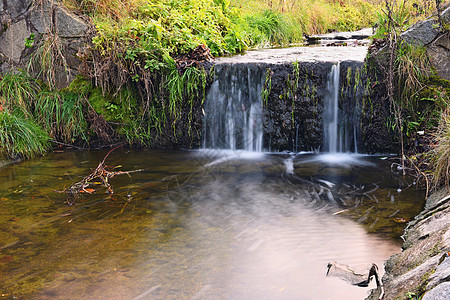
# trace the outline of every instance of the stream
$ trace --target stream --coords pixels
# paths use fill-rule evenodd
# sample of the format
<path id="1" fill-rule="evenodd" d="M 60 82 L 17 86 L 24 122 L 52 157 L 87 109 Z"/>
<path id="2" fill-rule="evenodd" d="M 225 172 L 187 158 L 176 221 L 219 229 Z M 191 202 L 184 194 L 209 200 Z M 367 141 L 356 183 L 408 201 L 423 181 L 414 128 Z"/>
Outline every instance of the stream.
<path id="1" fill-rule="evenodd" d="M 56 193 L 87 176 L 106 155 L 107 151 L 66 151 L 14 164 L 0 169 L 0 299 L 364 299 L 375 283 L 366 288 L 355 287 L 337 278 L 326 277 L 327 263 L 334 260 L 352 266 L 377 264 L 382 272 L 383 261 L 400 250 L 404 221 L 418 214 L 423 206 L 424 192 L 416 189 L 411 178 L 404 178 L 397 171 L 397 166 L 384 157 L 342 154 L 320 155 L 309 153 L 258 153 L 239 151 L 196 150 L 188 151 L 128 151 L 118 149 L 108 157 L 106 164 L 123 171 L 144 169 L 140 172 L 112 177 L 113 194 L 109 195 L 100 187 L 92 194 L 84 194 L 77 199 L 68 199 L 64 193 Z"/>

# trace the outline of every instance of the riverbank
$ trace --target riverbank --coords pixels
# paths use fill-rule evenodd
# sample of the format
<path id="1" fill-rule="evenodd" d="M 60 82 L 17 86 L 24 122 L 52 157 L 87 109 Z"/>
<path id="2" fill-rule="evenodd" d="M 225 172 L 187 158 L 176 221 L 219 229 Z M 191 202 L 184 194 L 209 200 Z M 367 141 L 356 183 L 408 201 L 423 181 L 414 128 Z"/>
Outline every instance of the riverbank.
<path id="1" fill-rule="evenodd" d="M 385 273 L 382 279 L 385 294 L 382 299 L 446 299 L 450 293 L 450 259 L 449 255 L 450 247 L 450 190 L 447 188 L 442 188 L 427 199 L 424 210 L 411 221 L 405 229 L 403 249 L 401 253 L 394 255 L 385 262 Z M 379 295 L 373 294 L 367 299 L 378 299 Z"/>

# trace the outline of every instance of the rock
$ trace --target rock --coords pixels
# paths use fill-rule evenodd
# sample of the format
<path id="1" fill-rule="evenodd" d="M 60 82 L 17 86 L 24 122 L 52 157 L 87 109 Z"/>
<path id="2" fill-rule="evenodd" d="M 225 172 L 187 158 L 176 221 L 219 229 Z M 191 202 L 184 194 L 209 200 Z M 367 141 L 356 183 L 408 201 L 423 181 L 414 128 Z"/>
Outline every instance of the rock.
<path id="1" fill-rule="evenodd" d="M 428 292 L 423 296 L 422 300 L 441 300 L 448 299 L 450 294 L 450 282 L 446 282 L 439 285 L 435 288 Z"/>
<path id="2" fill-rule="evenodd" d="M 409 298 L 406 295 L 411 292 L 415 293 L 416 288 L 418 288 L 422 282 L 424 275 L 430 273 L 437 266 L 439 259 L 438 255 L 428 260 L 416 267 L 407 272 L 398 275 L 392 274 L 392 271 L 397 271 L 394 269 L 400 267 L 403 271 L 404 269 L 402 265 L 401 259 L 405 257 L 403 253 L 395 257 L 393 267 L 389 273 L 386 269 L 386 272 L 382 279 L 383 284 L 385 289 L 385 299 L 405 299 Z M 392 264 L 392 259 L 385 264 Z"/>
<path id="3" fill-rule="evenodd" d="M 433 19 L 428 19 L 424 21 L 419 23 L 418 23 L 410 28 L 399 36 L 406 42 L 418 46 L 424 46 L 430 44 L 438 35 L 440 31 L 437 26 L 438 22 Z"/>
<path id="4" fill-rule="evenodd" d="M 449 257 L 446 253 L 440 260 L 444 259 L 443 260 L 438 266 L 434 272 L 430 277 L 426 289 L 429 290 L 433 289 L 444 281 L 450 279 L 450 259 Z"/>
<path id="5" fill-rule="evenodd" d="M 448 190 L 444 188 L 428 198 L 425 208 L 414 220 L 410 222 L 405 230 L 403 252 L 393 256 L 385 263 L 385 268 L 386 272 L 382 279 L 385 289 L 385 299 L 408 299 L 407 295 L 412 293 L 419 297 L 425 292 L 424 299 L 448 299 L 440 297 L 443 295 L 448 295 L 448 287 L 444 286 L 450 278 L 450 259 L 448 253 L 450 246 L 450 218 L 448 217 L 450 213 L 450 195 Z"/>
<path id="6" fill-rule="evenodd" d="M 437 191 L 428 197 L 426 201 L 425 208 L 427 210 L 429 210 L 438 205 L 443 203 L 444 201 L 448 201 L 450 194 L 449 195 L 450 190 L 444 188 L 438 191 Z"/>
<path id="7" fill-rule="evenodd" d="M 30 0 L 14 0 L 16 1 L 7 0 L 5 1 L 2 1 L 2 6 L 0 11 L 9 16 L 9 18 L 13 20 L 26 13 L 31 7 L 34 1 Z"/>
<path id="8" fill-rule="evenodd" d="M 55 5 L 51 7 L 48 5 L 44 5 L 42 9 L 38 8 L 30 15 L 30 20 L 33 25 L 39 33 L 45 33 L 48 28 L 52 22 L 51 18 L 53 11 L 56 18 L 56 20 L 54 20 L 56 29 L 56 33 L 62 38 L 68 38 L 81 37 L 85 34 L 88 29 L 88 24 L 84 20 L 62 7 Z"/>
<path id="9" fill-rule="evenodd" d="M 19 64 L 22 54 L 22 52 L 26 49 L 25 44 L 25 40 L 30 37 L 31 33 L 27 27 L 27 23 L 25 19 L 19 21 L 10 25 L 5 32 L 1 35 L 0 42 L 0 52 L 14 62 Z"/>
<path id="10" fill-rule="evenodd" d="M 436 70 L 439 76 L 444 79 L 450 80 L 450 35 L 446 34 L 441 35 L 427 47 L 427 53 L 430 59 L 431 63 Z"/>
<path id="11" fill-rule="evenodd" d="M 431 17 L 421 22 L 417 23 L 401 34 L 400 37 L 405 41 L 411 44 L 418 46 L 424 46 L 428 45 L 440 34 L 439 25 L 436 17 Z M 443 20 L 448 22 L 450 19 L 450 5 L 443 11 L 441 16 Z"/>
<path id="12" fill-rule="evenodd" d="M 307 36 L 307 39 L 308 43 L 312 43 L 313 44 L 319 42 L 317 41 L 334 40 L 338 40 L 342 41 L 347 40 L 361 40 L 366 39 L 371 36 L 373 35 L 373 29 L 371 28 L 364 28 L 358 31 L 344 32 L 336 32 L 325 34 L 320 34 Z"/>
<path id="13" fill-rule="evenodd" d="M 90 27 L 89 23 L 60 5 L 47 0 L 40 1 L 24 0 L 2 0 L 0 6 L 0 17 L 3 27 L 7 29 L 0 33 L 0 56 L 1 62 L 0 73 L 2 73 L 19 68 L 25 69 L 36 51 L 42 44 L 42 40 L 45 35 L 50 32 L 57 33 L 63 49 L 64 59 L 67 65 L 63 66 L 53 66 L 56 70 L 56 87 L 61 88 L 66 87 L 78 73 L 81 63 L 76 53 L 81 52 L 85 44 L 85 37 Z M 25 46 L 26 39 L 30 38 L 33 33 L 34 37 L 33 43 L 29 43 L 30 48 Z M 39 74 L 39 66 L 35 75 Z"/>

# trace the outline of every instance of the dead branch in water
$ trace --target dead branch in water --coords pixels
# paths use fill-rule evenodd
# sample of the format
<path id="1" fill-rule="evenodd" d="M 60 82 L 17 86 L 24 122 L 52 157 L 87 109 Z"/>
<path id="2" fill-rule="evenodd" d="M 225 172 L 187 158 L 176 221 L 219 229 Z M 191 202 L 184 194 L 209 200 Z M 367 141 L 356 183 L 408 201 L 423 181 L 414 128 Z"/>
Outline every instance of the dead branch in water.
<path id="1" fill-rule="evenodd" d="M 77 197 L 81 193 L 85 193 L 92 194 L 95 190 L 92 186 L 102 186 L 106 188 L 106 193 L 111 194 L 113 193 L 113 189 L 109 181 L 112 178 L 117 175 L 127 174 L 128 176 L 130 173 L 139 172 L 144 169 L 133 170 L 129 171 L 112 171 L 115 169 L 104 164 L 107 158 L 112 152 L 118 148 L 122 147 L 124 145 L 120 145 L 110 150 L 92 173 L 85 177 L 80 181 L 71 185 L 70 187 L 58 192 L 61 193 L 66 193 L 70 197 Z"/>

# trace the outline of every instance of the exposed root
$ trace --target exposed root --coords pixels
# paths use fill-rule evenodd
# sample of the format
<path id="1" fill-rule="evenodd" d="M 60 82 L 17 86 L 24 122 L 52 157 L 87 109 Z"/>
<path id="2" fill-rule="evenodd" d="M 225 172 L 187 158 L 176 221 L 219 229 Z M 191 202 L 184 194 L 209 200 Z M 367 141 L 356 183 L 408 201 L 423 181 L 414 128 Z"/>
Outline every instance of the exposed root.
<path id="1" fill-rule="evenodd" d="M 210 50 L 207 46 L 203 45 L 199 45 L 194 49 L 190 51 L 186 54 L 180 56 L 176 58 L 177 70 L 181 73 L 183 73 L 185 69 L 191 67 L 191 66 L 200 67 L 202 62 L 208 62 L 214 59 L 210 52 Z"/>

